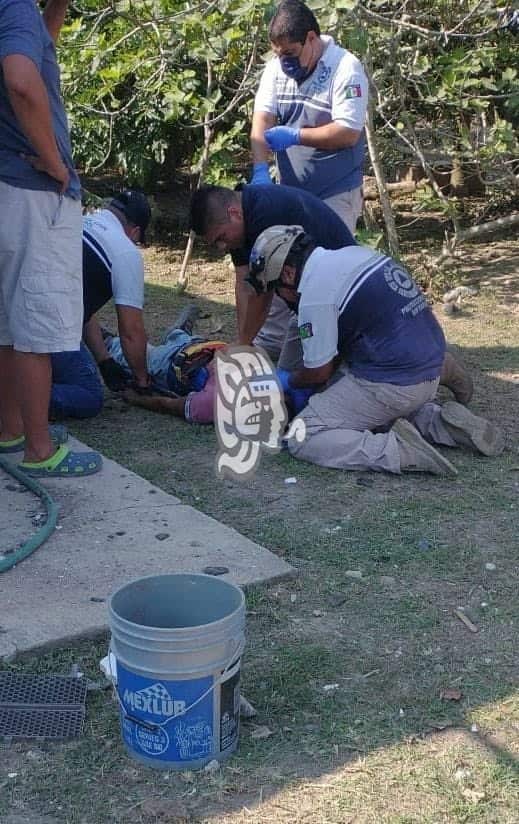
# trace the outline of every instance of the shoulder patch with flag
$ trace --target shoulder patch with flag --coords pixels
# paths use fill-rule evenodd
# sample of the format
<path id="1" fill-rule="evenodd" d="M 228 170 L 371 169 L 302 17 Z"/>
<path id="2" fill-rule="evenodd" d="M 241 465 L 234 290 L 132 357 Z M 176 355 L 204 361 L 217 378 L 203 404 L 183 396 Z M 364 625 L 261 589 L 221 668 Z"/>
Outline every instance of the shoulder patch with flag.
<path id="1" fill-rule="evenodd" d="M 313 336 L 312 324 L 309 322 L 299 326 L 298 332 L 299 330 L 299 335 L 302 340 L 307 339 Z"/>
<path id="2" fill-rule="evenodd" d="M 360 84 L 353 84 L 345 87 L 345 98 L 348 99 L 358 98 L 362 97 L 362 92 Z"/>

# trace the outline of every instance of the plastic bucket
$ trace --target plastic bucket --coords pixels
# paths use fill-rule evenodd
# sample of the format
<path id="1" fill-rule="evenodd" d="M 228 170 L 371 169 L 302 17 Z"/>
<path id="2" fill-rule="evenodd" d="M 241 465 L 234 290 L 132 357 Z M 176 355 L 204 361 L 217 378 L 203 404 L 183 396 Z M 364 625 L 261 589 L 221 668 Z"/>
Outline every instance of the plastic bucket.
<path id="1" fill-rule="evenodd" d="M 214 759 L 223 760 L 237 748 L 239 731 L 240 680 L 240 660 L 244 648 L 245 600 L 242 590 L 225 580 L 202 574 L 170 574 L 142 578 L 126 585 L 114 593 L 110 601 L 111 650 L 117 661 L 116 688 L 119 701 L 122 738 L 130 755 L 148 766 L 167 769 L 197 769 Z"/>

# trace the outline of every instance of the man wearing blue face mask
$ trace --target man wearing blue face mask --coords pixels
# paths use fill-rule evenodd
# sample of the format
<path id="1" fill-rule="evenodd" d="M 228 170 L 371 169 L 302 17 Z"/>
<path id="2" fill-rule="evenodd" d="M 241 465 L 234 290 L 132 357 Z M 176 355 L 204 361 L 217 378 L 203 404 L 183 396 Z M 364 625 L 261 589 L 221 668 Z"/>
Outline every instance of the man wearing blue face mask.
<path id="1" fill-rule="evenodd" d="M 267 63 L 256 95 L 251 135 L 251 143 L 254 168 L 251 184 L 269 183 L 268 159 L 271 150 L 275 153 L 281 183 L 305 189 L 322 199 L 334 210 L 353 233 L 362 208 L 361 185 L 365 143 L 363 130 L 368 96 L 368 82 L 361 63 L 353 54 L 337 45 L 331 37 L 320 34 L 319 24 L 311 10 L 299 0 L 283 0 L 269 24 L 269 37 L 275 56 Z"/>

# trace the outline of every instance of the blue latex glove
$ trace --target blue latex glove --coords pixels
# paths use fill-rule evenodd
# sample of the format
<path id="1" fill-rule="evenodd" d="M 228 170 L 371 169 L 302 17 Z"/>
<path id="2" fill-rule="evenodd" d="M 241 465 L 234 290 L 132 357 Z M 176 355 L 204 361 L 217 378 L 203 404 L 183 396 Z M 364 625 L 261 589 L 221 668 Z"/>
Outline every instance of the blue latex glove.
<path id="1" fill-rule="evenodd" d="M 300 144 L 300 130 L 287 126 L 276 126 L 265 131 L 264 136 L 267 143 L 272 151 L 282 151 L 292 146 Z"/>
<path id="2" fill-rule="evenodd" d="M 272 180 L 269 173 L 269 167 L 267 162 L 257 162 L 253 164 L 253 174 L 249 184 L 256 185 L 262 185 L 273 184 Z"/>
<path id="3" fill-rule="evenodd" d="M 314 393 L 315 389 L 308 389 L 299 388 L 297 389 L 289 389 L 289 396 L 291 399 L 293 405 L 294 411 L 296 415 L 307 405 L 309 399 Z"/>
<path id="4" fill-rule="evenodd" d="M 291 401 L 295 414 L 298 414 L 307 404 L 309 398 L 313 395 L 315 390 L 312 388 L 307 389 L 291 387 L 290 382 L 291 372 L 285 369 L 277 368 L 276 371 L 279 381 L 284 391 L 288 396 Z"/>
<path id="5" fill-rule="evenodd" d="M 291 373 L 287 370 L 278 367 L 276 369 L 276 373 L 283 390 L 286 393 L 290 392 L 290 386 L 289 382 Z"/>
<path id="6" fill-rule="evenodd" d="M 207 382 L 209 375 L 208 371 L 206 367 L 201 367 L 190 377 L 190 391 L 198 392 L 202 390 Z"/>

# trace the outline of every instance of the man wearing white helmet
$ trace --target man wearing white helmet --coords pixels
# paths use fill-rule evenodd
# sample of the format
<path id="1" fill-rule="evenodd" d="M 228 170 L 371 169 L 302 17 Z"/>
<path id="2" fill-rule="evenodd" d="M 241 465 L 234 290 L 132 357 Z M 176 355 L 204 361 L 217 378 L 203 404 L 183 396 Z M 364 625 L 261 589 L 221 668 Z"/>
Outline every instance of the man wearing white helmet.
<path id="1" fill-rule="evenodd" d="M 421 290 L 398 262 L 367 247 L 354 246 L 332 251 L 318 247 L 301 226 L 273 226 L 263 232 L 256 240 L 251 254 L 248 281 L 260 295 L 273 290 L 297 313 L 303 365 L 290 375 L 290 385 L 295 388 L 320 386 L 323 390 L 314 394 L 298 417 L 305 422 L 306 435 L 302 443 L 294 437 L 288 441 L 288 450 L 296 457 L 327 467 L 394 472 L 415 471 L 454 476 L 458 471 L 429 442 L 451 447 L 465 445 L 485 455 L 498 455 L 505 445 L 501 431 L 454 401 L 440 406 L 434 402 L 445 352 L 445 337 Z"/>

